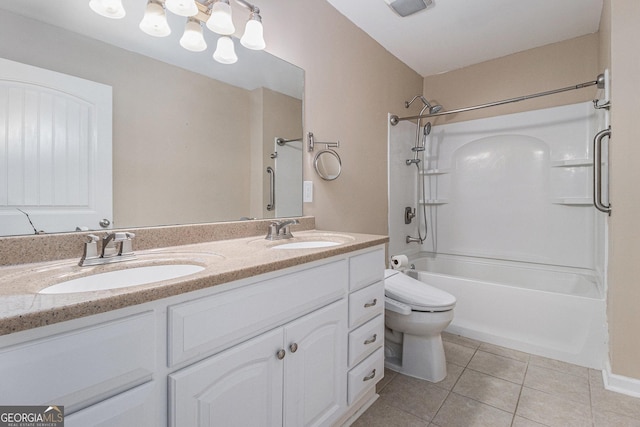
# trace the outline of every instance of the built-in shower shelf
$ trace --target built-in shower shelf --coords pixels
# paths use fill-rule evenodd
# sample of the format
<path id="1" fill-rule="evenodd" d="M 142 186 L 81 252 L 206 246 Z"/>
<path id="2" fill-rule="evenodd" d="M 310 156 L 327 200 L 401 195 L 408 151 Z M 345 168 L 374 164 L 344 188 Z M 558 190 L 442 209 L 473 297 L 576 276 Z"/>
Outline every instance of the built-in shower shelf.
<path id="1" fill-rule="evenodd" d="M 585 167 L 592 166 L 593 162 L 591 159 L 583 158 L 577 159 L 571 159 L 555 161 L 551 161 L 551 167 Z"/>
<path id="2" fill-rule="evenodd" d="M 423 172 L 424 175 L 439 175 L 451 173 L 449 169 L 428 169 Z"/>
<path id="3" fill-rule="evenodd" d="M 589 197 L 584 198 L 576 197 L 566 197 L 562 198 L 555 198 L 550 201 L 554 204 L 568 205 L 581 206 L 591 206 L 593 203 L 593 199 Z"/>
<path id="4" fill-rule="evenodd" d="M 421 200 L 420 203 L 420 204 L 431 205 L 443 205 L 449 203 L 449 201 L 445 199 L 429 199 L 425 201 Z"/>

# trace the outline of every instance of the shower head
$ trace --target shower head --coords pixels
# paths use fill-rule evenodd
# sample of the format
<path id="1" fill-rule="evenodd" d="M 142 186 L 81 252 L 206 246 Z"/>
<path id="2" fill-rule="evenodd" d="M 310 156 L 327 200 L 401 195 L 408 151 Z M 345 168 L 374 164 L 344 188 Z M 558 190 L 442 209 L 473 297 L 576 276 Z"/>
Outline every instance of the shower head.
<path id="1" fill-rule="evenodd" d="M 429 113 L 430 114 L 436 114 L 442 110 L 443 108 L 442 106 L 438 104 L 434 105 L 431 105 L 424 96 L 420 95 L 416 95 L 410 100 L 412 101 L 405 101 L 405 108 L 409 108 L 412 103 L 417 99 L 419 99 L 423 102 L 424 106 L 420 113 L 421 116 L 428 107 Z"/>
<path id="2" fill-rule="evenodd" d="M 401 17 L 406 17 L 426 8 L 432 4 L 434 0 L 384 0 L 394 12 Z"/>
<path id="3" fill-rule="evenodd" d="M 443 108 L 442 105 L 437 104 L 429 107 L 429 113 L 432 114 L 436 114 L 440 112 Z"/>

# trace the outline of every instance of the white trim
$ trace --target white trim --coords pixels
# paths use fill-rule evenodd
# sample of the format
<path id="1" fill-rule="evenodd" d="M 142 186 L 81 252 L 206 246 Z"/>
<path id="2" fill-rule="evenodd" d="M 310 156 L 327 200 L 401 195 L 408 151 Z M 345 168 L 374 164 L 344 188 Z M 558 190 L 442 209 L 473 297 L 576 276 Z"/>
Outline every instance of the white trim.
<path id="1" fill-rule="evenodd" d="M 602 372 L 604 385 L 605 389 L 615 392 L 620 393 L 634 397 L 640 397 L 640 379 L 637 379 L 616 374 L 613 374 L 611 368 L 610 361 L 606 361 L 606 367 Z"/>

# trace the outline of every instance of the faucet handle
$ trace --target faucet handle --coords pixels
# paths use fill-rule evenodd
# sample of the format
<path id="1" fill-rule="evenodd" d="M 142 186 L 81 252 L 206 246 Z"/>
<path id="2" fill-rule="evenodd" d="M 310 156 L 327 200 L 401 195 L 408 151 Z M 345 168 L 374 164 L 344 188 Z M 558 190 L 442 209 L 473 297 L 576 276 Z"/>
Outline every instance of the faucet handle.
<path id="1" fill-rule="evenodd" d="M 100 238 L 97 236 L 93 234 L 89 234 L 85 236 L 87 239 L 85 243 L 94 243 L 98 242 Z"/>

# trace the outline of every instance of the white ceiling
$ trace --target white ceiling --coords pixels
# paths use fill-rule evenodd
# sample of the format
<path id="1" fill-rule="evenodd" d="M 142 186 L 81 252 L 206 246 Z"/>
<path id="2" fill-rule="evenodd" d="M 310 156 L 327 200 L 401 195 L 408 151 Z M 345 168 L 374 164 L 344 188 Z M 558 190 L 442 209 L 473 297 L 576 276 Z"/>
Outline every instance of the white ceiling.
<path id="1" fill-rule="evenodd" d="M 429 76 L 508 55 L 517 52 L 593 33 L 598 32 L 603 0 L 434 0 L 432 6 L 407 17 L 398 17 L 383 0 L 328 0 L 335 8 L 394 55 L 422 76 Z"/>

